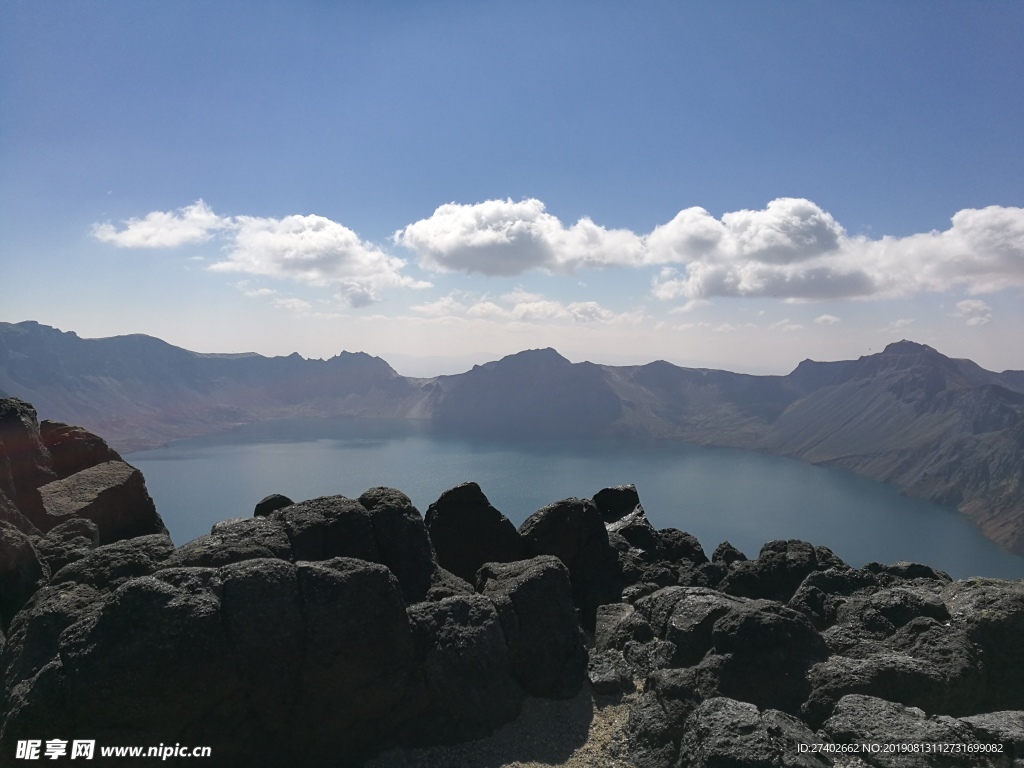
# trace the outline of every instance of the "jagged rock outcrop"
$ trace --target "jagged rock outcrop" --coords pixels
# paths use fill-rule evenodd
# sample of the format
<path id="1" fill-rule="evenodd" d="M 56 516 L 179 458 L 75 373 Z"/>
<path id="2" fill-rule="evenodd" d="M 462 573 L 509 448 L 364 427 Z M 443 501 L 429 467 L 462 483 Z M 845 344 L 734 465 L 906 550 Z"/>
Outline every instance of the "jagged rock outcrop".
<path id="1" fill-rule="evenodd" d="M 571 698 L 589 682 L 595 701 L 623 701 L 629 714 L 616 742 L 623 758 L 645 768 L 705 766 L 977 766 L 1016 768 L 1024 753 L 1024 583 L 985 579 L 958 580 L 920 563 L 848 566 L 826 548 L 795 540 L 767 542 L 753 560 L 723 543 L 708 560 L 698 540 L 683 531 L 654 529 L 631 485 L 605 489 L 590 499 L 568 499 L 546 506 L 515 530 L 473 483 L 443 493 L 424 518 L 404 493 L 373 487 L 356 499 L 334 496 L 275 504 L 250 518 L 218 522 L 208 534 L 176 548 L 144 504 L 126 504 L 119 529 L 103 516 L 73 515 L 42 533 L 0 520 L 0 761 L 7 761 L 19 739 L 89 738 L 100 744 L 190 743 L 212 746 L 215 766 L 353 765 L 382 750 L 479 739 L 517 717 L 527 697 Z M 23 489 L 88 481 L 121 464 L 71 427 L 56 431 L 96 462 L 57 480 L 47 445 L 33 437 L 30 409 L 15 402 L 11 430 L 28 447 L 14 462 L 31 480 L 12 475 L 4 480 L 17 498 L 34 498 Z M 972 744 L 970 753 L 871 752 L 863 744 Z M 75 455 L 63 455 L 62 472 L 78 466 Z"/>
<path id="2" fill-rule="evenodd" d="M 511 562 L 524 559 L 527 555 L 527 549 L 514 525 L 491 504 L 476 483 L 468 482 L 446 491 L 427 509 L 425 523 L 440 566 L 468 582 L 475 581 L 477 571 L 486 562 Z"/>
<path id="3" fill-rule="evenodd" d="M 38 490 L 45 513 L 42 529 L 46 531 L 70 519 L 87 519 L 96 524 L 102 544 L 138 536 L 167 532 L 151 498 L 147 492 L 141 472 L 123 461 L 108 461 L 81 470 L 64 478 L 41 486 Z"/>

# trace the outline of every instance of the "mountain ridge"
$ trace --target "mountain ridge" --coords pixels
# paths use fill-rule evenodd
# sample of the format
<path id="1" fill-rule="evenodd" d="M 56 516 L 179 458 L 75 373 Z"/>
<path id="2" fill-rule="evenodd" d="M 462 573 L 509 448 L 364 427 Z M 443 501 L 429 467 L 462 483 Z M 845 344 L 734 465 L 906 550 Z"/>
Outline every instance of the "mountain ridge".
<path id="1" fill-rule="evenodd" d="M 950 358 L 926 345 L 904 339 L 856 360 L 826 362 L 803 360 L 789 375 L 758 376 L 704 368 L 684 368 L 661 360 L 633 367 L 571 362 L 551 347 L 524 351 L 455 374 L 424 379 L 400 376 L 385 360 L 362 352 L 342 352 L 327 360 L 240 354 L 194 353 L 141 334 L 89 340 L 30 321 L 17 324 L 0 323 L 0 390 L 34 403 L 43 417 L 81 425 L 107 439 L 116 450 L 128 451 L 270 418 L 347 416 L 424 419 L 439 432 L 486 437 L 659 438 L 766 452 L 851 471 L 897 486 L 905 493 L 960 508 L 986 535 L 1012 551 L 1024 552 L 1024 371 L 991 372 L 968 360 Z"/>

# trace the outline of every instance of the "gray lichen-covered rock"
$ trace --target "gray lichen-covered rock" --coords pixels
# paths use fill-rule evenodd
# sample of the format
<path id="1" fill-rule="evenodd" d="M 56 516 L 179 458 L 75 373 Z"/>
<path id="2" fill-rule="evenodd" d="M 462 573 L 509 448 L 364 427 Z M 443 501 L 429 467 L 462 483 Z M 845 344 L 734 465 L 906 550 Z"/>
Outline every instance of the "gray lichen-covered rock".
<path id="1" fill-rule="evenodd" d="M 39 491 L 47 518 L 46 530 L 73 518 L 89 519 L 98 526 L 101 544 L 153 534 L 167 534 L 166 529 L 149 495 L 141 472 L 122 461 L 109 461 L 83 470 L 63 479 L 42 486 Z"/>

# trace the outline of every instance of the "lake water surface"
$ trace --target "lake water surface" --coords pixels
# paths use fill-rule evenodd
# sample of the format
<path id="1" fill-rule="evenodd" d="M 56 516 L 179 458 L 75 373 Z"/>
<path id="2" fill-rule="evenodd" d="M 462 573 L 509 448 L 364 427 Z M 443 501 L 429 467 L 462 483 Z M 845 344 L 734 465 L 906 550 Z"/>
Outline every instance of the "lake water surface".
<path id="1" fill-rule="evenodd" d="M 851 565 L 912 559 L 943 569 L 956 578 L 978 575 L 1006 578 L 1024 578 L 1024 558 L 1003 552 L 953 509 L 901 496 L 895 489 L 843 471 L 817 467 L 794 460 L 731 449 L 698 447 L 675 441 L 587 440 L 583 441 L 503 442 L 440 437 L 429 433 L 422 424 L 406 421 L 342 419 L 286 420 L 250 425 L 221 434 L 177 442 L 165 448 L 131 453 L 124 458 L 144 472 L 148 488 L 177 545 L 209 532 L 213 523 L 230 517 L 251 516 L 255 503 L 269 493 L 282 493 L 297 501 L 336 493 L 355 498 L 369 487 L 381 485 L 402 489 L 422 512 L 445 490 L 468 479 L 477 482 L 493 504 L 517 525 L 543 505 L 571 496 L 588 498 L 605 486 L 634 483 L 649 518 L 656 527 L 676 527 L 696 535 L 709 555 L 717 544 L 726 539 L 753 558 L 766 540 L 796 538 L 828 546 Z"/>

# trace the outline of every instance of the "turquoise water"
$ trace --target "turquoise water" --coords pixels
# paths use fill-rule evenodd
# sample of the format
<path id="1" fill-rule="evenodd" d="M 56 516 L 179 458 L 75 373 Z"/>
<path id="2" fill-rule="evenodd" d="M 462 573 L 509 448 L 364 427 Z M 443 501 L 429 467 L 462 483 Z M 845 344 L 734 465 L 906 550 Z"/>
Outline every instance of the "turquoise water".
<path id="1" fill-rule="evenodd" d="M 724 539 L 754 557 L 765 540 L 795 537 L 828 546 L 851 565 L 911 559 L 944 569 L 956 578 L 978 575 L 1008 578 L 1024 578 L 1024 558 L 1003 552 L 953 509 L 901 496 L 895 489 L 840 470 L 820 468 L 794 460 L 730 449 L 700 447 L 673 441 L 588 440 L 584 441 L 502 442 L 433 436 L 416 422 L 343 419 L 272 421 L 128 455 L 126 459 L 144 472 L 148 488 L 176 544 L 208 533 L 212 524 L 227 517 L 250 516 L 255 503 L 270 492 L 282 493 L 297 501 L 331 493 L 356 497 L 369 487 L 382 484 L 400 489 L 423 511 L 446 489 L 468 480 L 477 481 L 492 503 L 517 525 L 540 507 L 568 496 L 590 497 L 604 486 L 635 483 L 648 515 L 655 527 L 676 527 L 695 534 L 709 554 Z"/>

